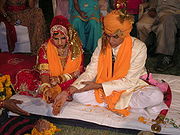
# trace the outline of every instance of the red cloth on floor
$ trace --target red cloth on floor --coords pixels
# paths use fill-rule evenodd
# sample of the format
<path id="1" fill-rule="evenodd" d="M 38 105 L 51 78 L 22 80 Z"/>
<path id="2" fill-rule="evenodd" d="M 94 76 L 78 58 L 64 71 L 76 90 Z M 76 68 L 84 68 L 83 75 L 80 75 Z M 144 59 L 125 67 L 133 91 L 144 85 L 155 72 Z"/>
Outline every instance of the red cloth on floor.
<path id="1" fill-rule="evenodd" d="M 0 64 L 0 73 L 3 74 L 9 74 L 11 77 L 11 81 L 14 85 L 15 81 L 15 77 L 18 72 L 22 69 L 32 69 L 36 62 L 36 56 L 31 56 L 28 54 L 18 54 L 4 53 L 0 53 L 0 59 L 1 57 Z"/>

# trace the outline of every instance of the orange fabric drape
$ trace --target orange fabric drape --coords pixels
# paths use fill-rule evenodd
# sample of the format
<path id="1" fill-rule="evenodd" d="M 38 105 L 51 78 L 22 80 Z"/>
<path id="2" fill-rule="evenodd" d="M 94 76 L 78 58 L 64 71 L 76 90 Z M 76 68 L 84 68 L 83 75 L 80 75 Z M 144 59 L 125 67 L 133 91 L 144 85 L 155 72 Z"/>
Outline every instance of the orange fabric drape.
<path id="1" fill-rule="evenodd" d="M 53 76 L 58 76 L 65 73 L 71 73 L 80 69 L 81 64 L 82 60 L 82 54 L 79 55 L 76 59 L 72 60 L 71 57 L 71 52 L 69 51 L 67 63 L 66 64 L 64 69 L 63 71 L 63 67 L 62 67 L 60 59 L 58 55 L 57 48 L 52 44 L 50 40 L 48 41 L 47 50 L 47 57 L 49 65 L 50 75 Z"/>
<path id="2" fill-rule="evenodd" d="M 97 83 L 101 83 L 109 81 L 116 80 L 122 78 L 126 76 L 130 67 L 130 63 L 132 51 L 132 39 L 130 36 L 126 36 L 124 40 L 120 47 L 117 55 L 116 60 L 114 64 L 114 72 L 112 76 L 112 49 L 110 45 L 108 43 L 105 53 L 101 52 L 99 57 L 98 68 L 98 72 L 96 80 Z M 130 113 L 129 112 L 128 109 L 122 110 L 120 110 L 114 109 L 115 105 L 119 100 L 122 93 L 126 91 L 127 90 L 117 91 L 114 90 L 110 96 L 105 96 L 105 95 L 102 89 L 97 89 L 96 91 L 95 89 L 95 94 L 97 102 L 101 103 L 104 102 L 108 104 L 108 109 L 122 114 L 126 116 Z"/>

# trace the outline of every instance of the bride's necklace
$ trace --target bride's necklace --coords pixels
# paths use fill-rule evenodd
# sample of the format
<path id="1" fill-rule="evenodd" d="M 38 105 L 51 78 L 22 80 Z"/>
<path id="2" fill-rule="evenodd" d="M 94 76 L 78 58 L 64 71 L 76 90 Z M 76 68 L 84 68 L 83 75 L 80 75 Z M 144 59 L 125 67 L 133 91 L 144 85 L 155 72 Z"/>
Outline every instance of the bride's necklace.
<path id="1" fill-rule="evenodd" d="M 68 56 L 69 47 L 67 44 L 66 46 L 62 48 L 58 48 L 58 55 L 60 58 L 61 63 L 63 67 L 64 68 L 66 64 Z"/>
<path id="2" fill-rule="evenodd" d="M 67 44 L 66 46 L 62 48 L 58 48 L 58 56 L 63 57 L 64 57 L 68 56 L 68 52 L 69 48 Z"/>

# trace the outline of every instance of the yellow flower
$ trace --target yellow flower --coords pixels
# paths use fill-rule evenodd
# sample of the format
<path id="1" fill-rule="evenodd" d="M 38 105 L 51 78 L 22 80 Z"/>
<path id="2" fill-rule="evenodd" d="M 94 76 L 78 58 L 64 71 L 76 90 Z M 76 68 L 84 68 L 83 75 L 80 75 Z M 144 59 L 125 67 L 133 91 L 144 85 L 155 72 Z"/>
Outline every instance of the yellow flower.
<path id="1" fill-rule="evenodd" d="M 10 75 L 5 75 L 6 79 L 10 81 Z"/>
<path id="2" fill-rule="evenodd" d="M 6 99 L 10 98 L 12 96 L 12 92 L 10 87 L 7 87 L 6 90 Z"/>
<path id="3" fill-rule="evenodd" d="M 142 116 L 141 115 L 138 119 L 138 121 L 143 123 L 146 124 L 147 123 L 145 118 Z"/>
<path id="4" fill-rule="evenodd" d="M 6 79 L 6 77 L 4 76 L 1 77 L 1 82 L 4 83 Z"/>
<path id="5" fill-rule="evenodd" d="M 51 128 L 42 132 L 40 132 L 35 128 L 33 128 L 32 132 L 31 130 L 31 134 L 24 134 L 27 135 L 52 135 L 56 133 L 57 132 L 62 131 L 56 127 L 56 126 L 51 123 L 50 122 L 50 126 Z"/>
<path id="6" fill-rule="evenodd" d="M 0 92 L 1 92 L 5 95 L 1 95 L 0 98 L 2 100 L 4 100 L 11 97 L 12 96 L 12 92 L 10 87 L 11 85 L 10 76 L 8 75 L 3 75 L 5 76 L 1 76 L 0 79 Z"/>
<path id="7" fill-rule="evenodd" d="M 0 81 L 0 88 L 3 88 L 3 85 Z"/>
<path id="8" fill-rule="evenodd" d="M 4 90 L 4 88 L 0 88 L 0 92 L 3 92 Z"/>
<path id="9" fill-rule="evenodd" d="M 0 96 L 0 100 L 5 100 L 6 98 L 4 95 L 2 96 Z"/>
<path id="10" fill-rule="evenodd" d="M 9 87 L 11 84 L 11 82 L 10 81 L 6 81 L 5 86 L 5 87 Z"/>
<path id="11" fill-rule="evenodd" d="M 5 82 L 5 86 L 8 87 L 11 85 L 10 76 L 9 75 L 5 75 L 6 79 Z"/>

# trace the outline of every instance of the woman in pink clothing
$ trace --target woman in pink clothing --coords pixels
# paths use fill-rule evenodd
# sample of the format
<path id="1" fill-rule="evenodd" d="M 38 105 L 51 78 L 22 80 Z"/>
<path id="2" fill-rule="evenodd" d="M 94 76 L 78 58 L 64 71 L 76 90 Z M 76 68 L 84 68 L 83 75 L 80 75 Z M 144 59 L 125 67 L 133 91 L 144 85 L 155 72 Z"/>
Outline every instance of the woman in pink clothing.
<path id="1" fill-rule="evenodd" d="M 56 0 L 56 7 L 55 12 L 55 16 L 60 15 L 61 15 L 69 19 L 69 15 L 68 11 L 69 7 L 69 0 Z"/>

